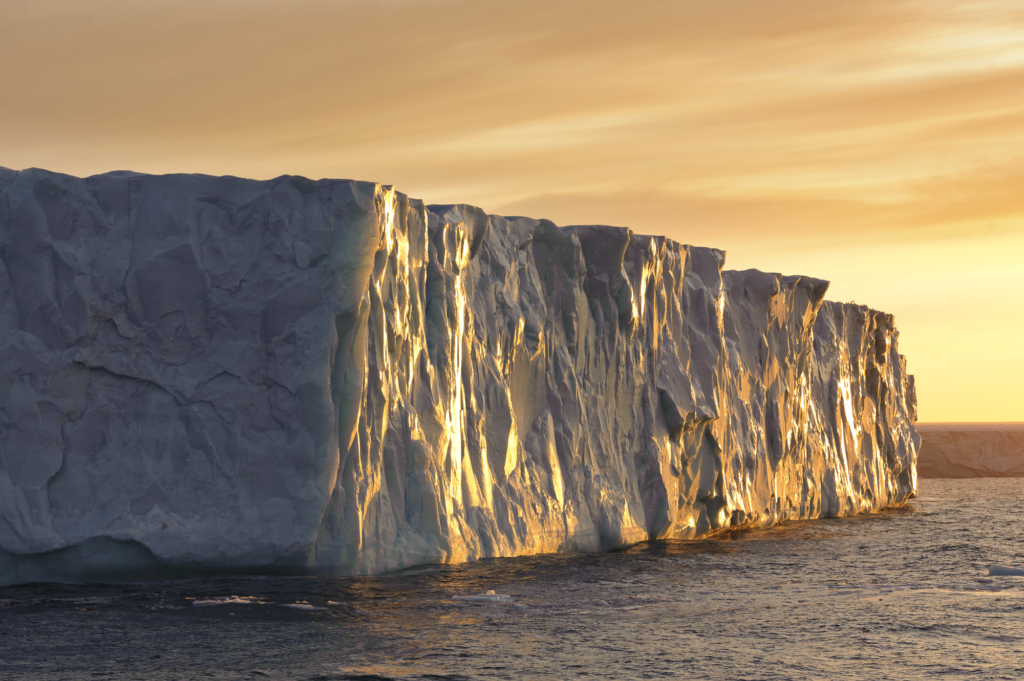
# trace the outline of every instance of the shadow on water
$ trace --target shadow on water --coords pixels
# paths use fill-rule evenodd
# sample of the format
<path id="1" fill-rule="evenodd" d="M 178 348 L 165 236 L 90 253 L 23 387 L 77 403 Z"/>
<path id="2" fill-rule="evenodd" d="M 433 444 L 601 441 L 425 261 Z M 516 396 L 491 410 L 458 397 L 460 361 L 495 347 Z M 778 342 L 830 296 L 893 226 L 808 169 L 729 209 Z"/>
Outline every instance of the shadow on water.
<path id="1" fill-rule="evenodd" d="M 646 541 L 607 552 L 573 552 L 504 558 L 488 558 L 465 564 L 430 564 L 413 566 L 369 577 L 318 575 L 303 569 L 280 566 L 217 569 L 189 566 L 166 566 L 142 544 L 105 537 L 92 538 L 66 548 L 42 554 L 23 556 L 0 550 L 0 573 L 7 583 L 0 583 L 0 590 L 20 584 L 32 589 L 60 589 L 76 583 L 105 584 L 148 583 L 198 584 L 205 588 L 223 582 L 237 584 L 240 580 L 260 584 L 273 584 L 273 578 L 320 580 L 330 583 L 372 584 L 381 589 L 387 584 L 408 585 L 422 579 L 460 589 L 471 589 L 478 585 L 515 583 L 545 572 L 585 568 L 616 560 L 616 556 L 644 557 L 730 554 L 745 550 L 745 542 L 819 541 L 842 536 L 851 526 L 882 520 L 889 517 L 928 513 L 911 506 L 883 510 L 875 513 L 833 519 L 789 521 L 765 528 L 740 528 L 722 531 L 712 536 L 694 540 L 667 539 Z"/>

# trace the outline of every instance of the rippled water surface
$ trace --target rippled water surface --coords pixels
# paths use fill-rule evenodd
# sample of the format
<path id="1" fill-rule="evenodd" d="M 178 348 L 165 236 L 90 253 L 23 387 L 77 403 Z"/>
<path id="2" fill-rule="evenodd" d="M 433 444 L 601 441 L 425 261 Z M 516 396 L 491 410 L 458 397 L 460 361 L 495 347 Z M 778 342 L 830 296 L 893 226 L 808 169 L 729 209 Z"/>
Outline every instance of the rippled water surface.
<path id="1" fill-rule="evenodd" d="M 138 678 L 411 679 L 654 678 L 915 678 L 932 676 L 1018 679 L 1024 677 L 1024 577 L 986 577 L 990 564 L 1023 566 L 1024 479 L 921 480 L 921 494 L 908 508 L 855 518 L 793 523 L 769 530 L 741 532 L 711 541 L 652 542 L 607 555 L 559 555 L 486 561 L 464 566 L 426 567 L 374 578 L 241 577 L 107 585 L 34 585 L 0 588 L 0 679 Z M 483 603 L 452 598 L 491 590 L 514 597 L 514 603 Z"/>

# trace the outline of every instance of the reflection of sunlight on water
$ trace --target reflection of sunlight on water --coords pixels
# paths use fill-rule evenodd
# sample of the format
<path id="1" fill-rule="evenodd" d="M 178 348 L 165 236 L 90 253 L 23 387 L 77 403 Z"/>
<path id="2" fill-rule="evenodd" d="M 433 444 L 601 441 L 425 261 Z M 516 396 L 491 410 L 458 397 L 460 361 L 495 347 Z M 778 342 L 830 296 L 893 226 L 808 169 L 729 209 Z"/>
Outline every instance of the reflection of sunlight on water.
<path id="1" fill-rule="evenodd" d="M 707 540 L 648 542 L 607 554 L 566 554 L 485 560 L 466 565 L 425 566 L 377 577 L 227 577 L 132 585 L 36 585 L 0 589 L 1 676 L 8 676 L 14 659 L 40 670 L 39 678 L 54 678 L 54 644 L 68 650 L 63 659 L 81 659 L 81 675 L 112 670 L 149 677 L 140 649 L 156 655 L 170 677 L 195 675 L 191 651 L 205 646 L 218 651 L 208 672 L 226 676 L 262 673 L 277 679 L 367 676 L 408 679 L 434 675 L 444 678 L 632 678 L 648 676 L 848 678 L 945 675 L 1020 676 L 1016 654 L 1024 645 L 1019 613 L 1024 612 L 1024 577 L 987 577 L 990 564 L 1024 565 L 1024 543 L 1018 533 L 1024 481 L 924 481 L 921 496 L 908 508 L 855 517 L 785 523 L 777 527 L 726 532 Z M 487 593 L 511 595 L 515 602 L 460 601 L 453 597 Z M 188 607 L 198 600 L 221 606 Z M 310 608 L 283 608 L 278 604 L 306 604 Z"/>

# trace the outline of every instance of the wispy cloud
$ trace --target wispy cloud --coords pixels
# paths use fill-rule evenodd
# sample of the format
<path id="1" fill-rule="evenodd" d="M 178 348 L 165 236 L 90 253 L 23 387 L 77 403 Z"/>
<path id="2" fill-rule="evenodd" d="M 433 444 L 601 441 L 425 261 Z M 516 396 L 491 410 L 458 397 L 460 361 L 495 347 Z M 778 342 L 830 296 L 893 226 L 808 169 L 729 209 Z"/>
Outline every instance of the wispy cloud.
<path id="1" fill-rule="evenodd" d="M 1024 404 L 1007 377 L 1024 380 L 1024 361 L 987 377 L 992 401 L 962 410 L 963 378 L 948 367 L 949 344 L 916 341 L 948 334 L 949 313 L 937 313 L 945 300 L 973 297 L 976 328 L 993 319 L 1024 334 L 1024 274 L 1015 289 L 1015 256 L 1024 263 L 1024 6 L 1011 0 L 963 3 L 950 0 L 635 0 L 389 0 L 375 3 L 349 0 L 96 0 L 7 0 L 0 28 L 0 62 L 7 65 L 0 90 L 0 166 L 41 166 L 82 175 L 122 167 L 152 172 L 189 171 L 270 177 L 285 173 L 379 180 L 431 201 L 468 201 L 494 211 L 544 216 L 563 223 L 608 222 L 729 250 L 732 264 L 784 268 L 835 278 L 834 291 L 886 307 L 904 319 L 903 341 L 915 349 L 910 368 L 923 376 L 922 411 L 926 418 L 1024 419 Z M 957 288 L 915 287 L 913 281 L 935 282 L 936 272 L 948 273 Z M 979 332 L 961 354 L 992 346 Z M 990 253 L 1005 257 L 995 278 Z"/>

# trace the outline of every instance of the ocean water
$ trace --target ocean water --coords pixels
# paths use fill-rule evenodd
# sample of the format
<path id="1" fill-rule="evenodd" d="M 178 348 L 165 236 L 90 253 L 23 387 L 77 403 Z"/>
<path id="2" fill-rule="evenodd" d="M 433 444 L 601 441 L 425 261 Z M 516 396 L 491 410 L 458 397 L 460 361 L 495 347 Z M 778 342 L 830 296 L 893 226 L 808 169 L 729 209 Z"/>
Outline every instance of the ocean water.
<path id="1" fill-rule="evenodd" d="M 0 588 L 0 679 L 566 679 L 704 679 L 1024 678 L 1024 577 L 987 577 L 991 564 L 1024 566 L 1024 479 L 920 480 L 920 496 L 906 508 L 853 518 L 791 523 L 772 529 L 738 532 L 708 541 L 652 542 L 609 554 L 577 554 L 491 560 L 460 566 L 430 566 L 372 578 L 240 577 L 115 584 L 39 584 Z M 453 599 L 488 592 L 510 596 L 512 603 Z"/>

